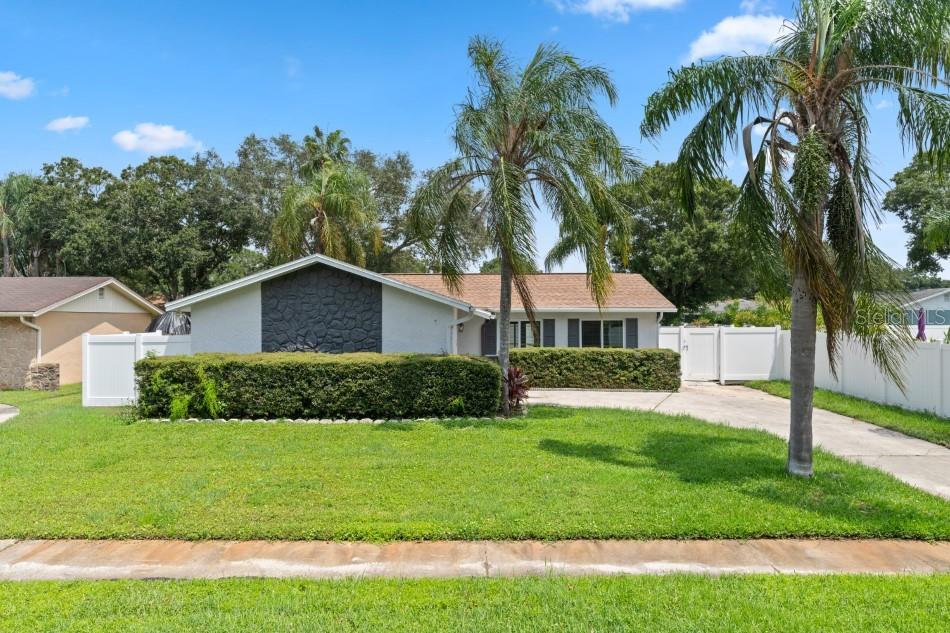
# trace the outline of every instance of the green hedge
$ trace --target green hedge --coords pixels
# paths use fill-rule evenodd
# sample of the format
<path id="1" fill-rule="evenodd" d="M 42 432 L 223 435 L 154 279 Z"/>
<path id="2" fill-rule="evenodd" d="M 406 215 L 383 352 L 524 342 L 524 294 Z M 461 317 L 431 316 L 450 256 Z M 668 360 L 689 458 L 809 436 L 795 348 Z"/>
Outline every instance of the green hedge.
<path id="1" fill-rule="evenodd" d="M 680 384 L 680 357 L 676 352 L 665 349 L 606 349 L 574 348 L 528 348 L 513 350 L 510 355 L 510 364 L 521 367 L 528 377 L 531 387 L 546 388 L 626 389 L 666 391 L 677 391 Z"/>
<path id="2" fill-rule="evenodd" d="M 384 419 L 444 416 L 494 416 L 500 407 L 501 373 L 496 363 L 485 359 L 460 356 L 396 355 L 373 354 L 266 353 L 247 355 L 208 354 L 146 358 L 137 363 L 135 369 L 139 391 L 138 412 L 143 417 L 209 417 L 265 419 L 363 418 Z"/>

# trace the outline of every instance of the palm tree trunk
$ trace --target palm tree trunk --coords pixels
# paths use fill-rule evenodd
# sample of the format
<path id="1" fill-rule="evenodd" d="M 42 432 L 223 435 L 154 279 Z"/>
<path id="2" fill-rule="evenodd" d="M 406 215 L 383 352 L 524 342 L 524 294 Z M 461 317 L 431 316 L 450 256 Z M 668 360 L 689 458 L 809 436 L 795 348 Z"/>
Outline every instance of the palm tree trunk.
<path id="1" fill-rule="evenodd" d="M 801 270 L 796 267 L 793 280 L 791 302 L 790 366 L 791 402 L 789 444 L 787 470 L 794 475 L 809 477 L 813 474 L 812 454 L 813 446 L 812 421 L 815 369 L 817 317 L 817 302 Z"/>
<path id="2" fill-rule="evenodd" d="M 10 269 L 10 258 L 9 239 L 7 235 L 2 238 L 2 249 L 3 253 L 2 258 L 2 276 L 7 277 L 11 276 Z"/>
<path id="3" fill-rule="evenodd" d="M 509 323 L 511 314 L 512 284 L 513 272 L 510 257 L 503 250 L 500 257 L 501 263 L 501 273 L 500 306 L 498 328 L 499 326 L 498 339 L 499 343 L 498 360 L 503 378 L 502 407 L 502 414 L 506 417 L 510 415 L 509 398 L 509 387 L 506 379 L 508 374 L 509 363 L 510 329 Z"/>

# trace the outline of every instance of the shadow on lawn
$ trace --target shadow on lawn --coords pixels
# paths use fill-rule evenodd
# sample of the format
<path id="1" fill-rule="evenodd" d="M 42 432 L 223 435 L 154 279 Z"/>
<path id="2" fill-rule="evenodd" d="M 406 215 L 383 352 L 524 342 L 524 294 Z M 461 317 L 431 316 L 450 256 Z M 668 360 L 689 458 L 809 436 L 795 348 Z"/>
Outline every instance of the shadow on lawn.
<path id="1" fill-rule="evenodd" d="M 636 448 L 594 443 L 574 443 L 551 439 L 542 440 L 538 445 L 541 450 L 565 457 L 578 458 L 629 468 L 662 470 L 674 474 L 681 482 L 703 485 L 719 485 L 725 490 L 852 524 L 845 527 L 873 536 L 881 528 L 890 536 L 900 535 L 905 527 L 911 532 L 920 530 L 919 523 L 940 525 L 941 519 L 933 513 L 920 512 L 905 494 L 893 495 L 894 487 L 880 473 L 858 466 L 836 464 L 821 455 L 816 456 L 816 475 L 808 480 L 789 476 L 785 470 L 785 454 L 783 448 L 757 438 L 728 437 L 720 435 L 664 431 L 649 434 L 644 442 Z M 946 538 L 950 533 L 946 528 L 935 528 L 934 538 Z M 808 537 L 809 529 L 796 528 L 794 533 Z"/>

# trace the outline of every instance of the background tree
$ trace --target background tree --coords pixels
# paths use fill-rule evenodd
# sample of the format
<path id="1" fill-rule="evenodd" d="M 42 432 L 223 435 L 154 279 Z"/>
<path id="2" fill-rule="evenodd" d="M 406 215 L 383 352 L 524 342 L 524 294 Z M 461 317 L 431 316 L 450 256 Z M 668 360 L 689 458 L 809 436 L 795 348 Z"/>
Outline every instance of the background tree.
<path id="1" fill-rule="evenodd" d="M 533 301 L 525 278 L 535 264 L 535 215 L 542 199 L 558 224 L 574 238 L 573 251 L 580 253 L 587 265 L 590 289 L 599 306 L 603 304 L 611 286 L 610 267 L 607 258 L 604 219 L 624 226 L 624 208 L 610 190 L 610 185 L 633 175 L 635 163 L 597 111 L 595 99 L 603 95 L 612 106 L 616 98 L 615 88 L 604 69 L 585 65 L 555 46 L 541 45 L 525 67 L 518 69 L 496 41 L 474 38 L 467 49 L 477 80 L 465 103 L 459 106 L 453 139 L 459 156 L 433 172 L 415 197 L 411 211 L 414 230 L 427 238 L 427 247 L 449 287 L 459 288 L 465 263 L 465 251 L 457 226 L 469 221 L 473 212 L 484 214 L 493 253 L 500 258 L 499 362 L 505 376 L 509 365 L 509 327 L 513 286 L 533 323 Z M 503 401 L 504 413 L 508 413 L 507 384 Z M 479 195 L 470 195 L 473 188 L 479 188 Z"/>
<path id="2" fill-rule="evenodd" d="M 415 232 L 408 213 L 414 189 L 415 172 L 410 157 L 402 151 L 390 156 L 379 156 L 369 150 L 359 150 L 354 153 L 353 160 L 355 166 L 369 177 L 381 227 L 382 245 L 377 253 L 368 248 L 367 268 L 380 272 L 424 272 L 437 270 L 438 263 L 429 258 L 424 247 L 425 237 Z M 462 257 L 466 266 L 474 264 L 483 254 L 487 247 L 487 235 L 482 217 L 473 211 L 466 222 L 459 222 L 457 228 L 459 232 L 458 240 L 463 250 Z"/>
<path id="3" fill-rule="evenodd" d="M 676 119 L 695 109 L 702 112 L 699 123 L 685 138 L 676 166 L 686 209 L 696 209 L 695 185 L 721 176 L 727 149 L 739 143 L 739 129 L 749 168 L 734 218 L 767 281 L 782 278 L 774 263 L 784 263 L 791 276 L 791 418 L 788 461 L 789 473 L 812 475 L 812 401 L 814 389 L 816 322 L 820 306 L 833 368 L 842 336 L 855 335 L 863 342 L 877 364 L 901 385 L 903 353 L 913 345 L 907 328 L 871 327 L 868 317 L 880 295 L 898 286 L 889 263 L 872 243 L 866 224 L 877 218 L 875 187 L 868 154 L 868 103 L 874 94 L 889 93 L 898 100 L 898 127 L 904 139 L 939 168 L 950 160 L 950 100 L 945 92 L 950 71 L 947 35 L 950 30 L 950 4 L 943 0 L 802 0 L 784 35 L 768 54 L 725 58 L 673 71 L 666 86 L 650 97 L 641 130 L 646 137 L 656 137 Z M 756 149 L 752 142 L 753 126 L 764 125 L 766 134 Z"/>
<path id="4" fill-rule="evenodd" d="M 690 216 L 683 207 L 682 198 L 677 194 L 676 165 L 657 163 L 644 170 L 636 182 L 616 186 L 615 194 L 630 210 L 632 218 L 630 229 L 629 260 L 625 266 L 619 256 L 614 257 L 614 269 L 640 273 L 677 306 L 681 314 L 691 314 L 708 302 L 731 298 L 753 296 L 755 292 L 749 261 L 745 258 L 743 244 L 729 231 L 728 216 L 739 195 L 739 189 L 729 179 L 717 178 L 698 185 L 695 196 L 695 208 Z"/>
<path id="5" fill-rule="evenodd" d="M 74 256 L 74 247 L 67 247 L 68 243 L 77 244 L 84 234 L 83 229 L 96 215 L 101 195 L 113 178 L 109 171 L 96 167 L 86 167 L 78 159 L 67 157 L 55 163 L 43 165 L 39 179 L 35 179 L 28 204 L 23 206 L 17 220 L 17 233 L 14 240 L 15 249 L 14 264 L 20 274 L 35 276 L 49 275 L 88 274 L 82 264 Z M 100 260 L 108 257 L 108 252 L 100 252 L 95 256 Z"/>
<path id="6" fill-rule="evenodd" d="M 924 241 L 927 247 L 931 249 L 934 253 L 950 253 L 950 209 L 944 209 L 939 211 L 935 211 L 929 214 L 925 222 L 924 231 Z"/>
<path id="7" fill-rule="evenodd" d="M 918 153 L 909 166 L 896 174 L 893 179 L 894 187 L 885 195 L 883 209 L 894 213 L 901 219 L 905 231 L 909 234 L 907 262 L 908 266 L 916 271 L 926 273 L 939 273 L 943 270 L 939 260 L 950 257 L 950 240 L 928 244 L 925 235 L 925 225 L 929 218 L 935 218 L 942 214 L 950 214 L 950 179 L 934 170 L 933 166 L 927 156 Z"/>
<path id="8" fill-rule="evenodd" d="M 479 272 L 483 274 L 500 274 L 501 270 L 501 261 L 499 257 L 493 257 L 483 262 L 480 266 Z M 532 274 L 536 274 L 541 272 L 539 268 L 532 262 L 527 264 L 527 273 Z"/>
<path id="9" fill-rule="evenodd" d="M 2 267 L 0 267 L 0 275 L 7 277 L 12 275 L 14 270 L 11 249 L 11 241 L 16 229 L 15 218 L 19 215 L 26 204 L 33 184 L 32 178 L 24 174 L 11 174 L 5 179 L 0 182 L 0 249 L 2 249 Z"/>
<path id="10" fill-rule="evenodd" d="M 227 182 L 253 211 L 254 216 L 250 234 L 251 245 L 257 250 L 266 253 L 271 240 L 273 220 L 280 214 L 282 195 L 291 185 L 303 183 L 300 174 L 305 158 L 303 147 L 288 135 L 284 134 L 265 139 L 252 134 L 244 139 L 236 153 L 237 162 L 227 167 Z"/>
<path id="11" fill-rule="evenodd" d="M 112 263 L 105 262 L 100 269 L 116 276 L 144 293 L 158 292 L 172 300 L 210 287 L 210 277 L 247 244 L 254 214 L 228 186 L 224 166 L 216 154 L 209 152 L 194 157 L 190 162 L 172 156 L 152 157 L 137 167 L 124 169 L 120 178 L 109 186 L 103 194 L 106 222 L 111 228 L 113 239 L 106 254 Z"/>

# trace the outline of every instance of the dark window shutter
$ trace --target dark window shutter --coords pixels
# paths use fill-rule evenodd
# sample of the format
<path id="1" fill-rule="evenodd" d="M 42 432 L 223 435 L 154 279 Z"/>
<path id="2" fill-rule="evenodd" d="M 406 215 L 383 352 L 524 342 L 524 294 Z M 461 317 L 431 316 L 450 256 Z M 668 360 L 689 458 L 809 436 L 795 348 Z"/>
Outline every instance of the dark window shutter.
<path id="1" fill-rule="evenodd" d="M 528 322 L 522 321 L 520 324 L 520 332 L 519 347 L 526 347 L 527 334 L 528 326 Z"/>
<path id="2" fill-rule="evenodd" d="M 634 318 L 627 318 L 625 325 L 625 348 L 638 348 L 638 319 Z"/>
<path id="3" fill-rule="evenodd" d="M 488 320 L 483 323 L 481 331 L 481 343 L 482 355 L 487 356 L 493 356 L 497 354 L 497 333 L 496 320 Z"/>
<path id="4" fill-rule="evenodd" d="M 545 347 L 555 347 L 555 319 L 543 319 L 542 345 Z"/>
<path id="5" fill-rule="evenodd" d="M 568 347 L 579 347 L 580 342 L 579 339 L 580 319 L 568 319 Z"/>

